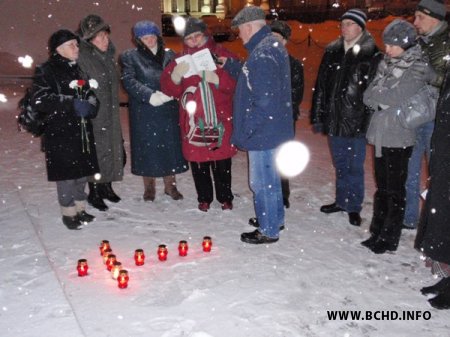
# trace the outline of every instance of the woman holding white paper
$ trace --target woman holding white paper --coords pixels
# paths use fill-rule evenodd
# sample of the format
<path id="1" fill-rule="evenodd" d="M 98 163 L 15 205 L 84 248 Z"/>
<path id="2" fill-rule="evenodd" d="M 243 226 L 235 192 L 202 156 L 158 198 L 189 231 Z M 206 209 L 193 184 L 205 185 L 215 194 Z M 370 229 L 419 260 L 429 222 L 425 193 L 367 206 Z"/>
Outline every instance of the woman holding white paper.
<path id="1" fill-rule="evenodd" d="M 183 51 L 165 68 L 161 77 L 161 89 L 166 95 L 179 99 L 180 106 L 179 111 L 183 155 L 190 163 L 198 198 L 198 208 L 202 211 L 207 212 L 214 198 L 213 187 L 214 182 L 216 198 L 221 204 L 222 210 L 231 210 L 233 197 L 231 189 L 231 159 L 237 152 L 236 148 L 230 144 L 230 140 L 232 129 L 232 100 L 236 81 L 223 69 L 215 65 L 213 59 L 218 57 L 237 58 L 234 54 L 215 42 L 208 32 L 206 24 L 199 19 L 188 18 L 183 34 Z M 197 67 L 204 69 L 190 75 L 190 66 L 185 60 L 187 55 L 193 56 Z M 211 53 L 202 54 L 205 49 Z M 202 56 L 200 62 L 196 56 Z"/>
<path id="2" fill-rule="evenodd" d="M 165 187 L 164 192 L 176 201 L 184 197 L 178 190 L 176 186 L 175 174 L 185 172 L 188 168 L 187 163 L 182 156 L 178 116 L 178 103 L 172 98 L 160 92 L 160 77 L 164 67 L 175 57 L 174 52 L 165 48 L 158 26 L 150 21 L 139 21 L 133 28 L 134 37 L 137 47 L 124 52 L 121 57 L 123 72 L 122 78 L 124 87 L 128 93 L 129 97 L 131 160 L 131 173 L 143 177 L 144 185 L 144 191 L 143 200 L 148 201 L 154 201 L 156 192 L 154 180 L 158 177 L 163 177 Z"/>

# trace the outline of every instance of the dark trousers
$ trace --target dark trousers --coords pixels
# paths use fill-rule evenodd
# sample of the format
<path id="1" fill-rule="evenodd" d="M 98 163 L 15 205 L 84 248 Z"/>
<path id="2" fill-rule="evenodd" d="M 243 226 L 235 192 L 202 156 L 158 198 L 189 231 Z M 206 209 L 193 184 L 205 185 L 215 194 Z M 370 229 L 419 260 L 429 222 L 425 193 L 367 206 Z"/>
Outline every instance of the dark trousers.
<path id="1" fill-rule="evenodd" d="M 190 162 L 193 177 L 198 197 L 198 202 L 203 202 L 210 203 L 214 200 L 213 193 L 213 181 L 211 177 L 211 170 L 214 183 L 216 194 L 216 199 L 221 203 L 230 202 L 234 199 L 231 189 L 231 158 L 221 160 L 204 162 Z"/>
<path id="2" fill-rule="evenodd" d="M 365 189 L 364 180 L 364 164 L 366 153 L 366 139 L 362 137 L 351 137 L 329 136 L 329 143 L 334 166 L 336 171 L 336 204 L 347 212 L 361 212 Z"/>
<path id="3" fill-rule="evenodd" d="M 399 148 L 390 148 L 382 147 L 382 157 L 375 157 L 374 163 L 375 167 L 375 177 L 377 188 L 374 198 L 373 216 L 370 228 L 371 233 L 395 247 L 397 246 L 400 238 L 402 225 L 404 216 L 406 195 L 405 186 L 408 169 L 408 162 L 412 152 L 413 147 Z"/>

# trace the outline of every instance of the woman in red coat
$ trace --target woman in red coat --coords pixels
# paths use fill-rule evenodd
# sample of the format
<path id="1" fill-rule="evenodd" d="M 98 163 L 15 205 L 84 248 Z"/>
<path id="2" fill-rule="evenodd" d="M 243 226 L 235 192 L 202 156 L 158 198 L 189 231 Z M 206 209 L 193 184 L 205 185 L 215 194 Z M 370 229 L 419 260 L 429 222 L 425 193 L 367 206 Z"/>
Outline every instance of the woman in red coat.
<path id="1" fill-rule="evenodd" d="M 216 192 L 216 198 L 222 205 L 223 210 L 231 210 L 233 197 L 231 189 L 231 158 L 236 154 L 237 150 L 230 142 L 232 130 L 232 101 L 235 85 L 235 81 L 226 71 L 219 67 L 212 71 L 207 70 L 198 72 L 188 77 L 189 65 L 185 62 L 177 63 L 175 59 L 165 69 L 161 77 L 161 90 L 167 95 L 180 100 L 180 124 L 183 155 L 190 163 L 199 203 L 198 208 L 206 213 L 213 199 L 213 179 Z M 177 58 L 189 54 L 193 54 L 204 49 L 208 49 L 214 57 L 237 58 L 234 54 L 217 44 L 207 32 L 206 24 L 199 19 L 189 18 L 186 22 L 183 38 L 183 51 Z M 194 142 L 191 135 L 197 125 L 197 130 L 202 129 L 202 123 L 211 111 L 217 117 L 215 125 L 218 137 L 218 141 L 212 144 L 201 144 Z M 193 106 L 196 108 L 191 110 L 188 106 Z M 203 138 L 199 132 L 200 138 Z"/>

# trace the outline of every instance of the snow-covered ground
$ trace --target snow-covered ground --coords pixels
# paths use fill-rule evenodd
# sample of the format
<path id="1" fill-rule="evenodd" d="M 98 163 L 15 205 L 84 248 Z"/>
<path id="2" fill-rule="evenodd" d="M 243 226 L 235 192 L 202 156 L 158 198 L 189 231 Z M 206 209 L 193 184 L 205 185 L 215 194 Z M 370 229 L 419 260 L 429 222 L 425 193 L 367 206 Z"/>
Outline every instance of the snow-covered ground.
<path id="1" fill-rule="evenodd" d="M 124 181 L 113 185 L 123 200 L 105 212 L 87 209 L 98 218 L 80 231 L 69 231 L 62 225 L 57 201 L 55 184 L 47 182 L 43 154 L 38 140 L 16 130 L 15 107 L 22 90 L 13 85 L 0 88 L 9 100 L 5 103 L 0 102 L 0 332 L 1 337 L 156 336 L 229 337 L 362 336 L 448 336 L 450 329 L 449 312 L 432 309 L 418 289 L 436 282 L 413 247 L 415 231 L 404 231 L 397 253 L 376 256 L 359 243 L 368 236 L 374 188 L 370 150 L 366 162 L 366 195 L 360 228 L 350 226 L 345 213 L 326 215 L 319 212 L 319 206 L 334 201 L 334 173 L 325 137 L 311 133 L 305 113 L 297 127 L 297 139 L 307 145 L 311 153 L 310 163 L 302 174 L 291 180 L 291 208 L 286 211 L 286 228 L 277 244 L 254 246 L 240 242 L 240 233 L 253 230 L 246 222 L 254 215 L 251 193 L 247 183 L 247 157 L 242 151 L 233 159 L 234 210 L 223 212 L 216 201 L 208 213 L 197 211 L 196 195 L 190 171 L 178 176 L 178 185 L 185 198 L 176 202 L 164 195 L 161 179 L 157 183 L 157 198 L 153 204 L 142 201 L 142 178 L 131 175 L 128 163 Z M 119 289 L 102 262 L 98 248 L 100 240 L 110 240 L 113 251 L 130 274 L 129 288 Z M 401 317 L 403 311 L 418 311 L 428 319 L 406 320 L 371 319 L 330 319 L 326 312 L 346 310 L 388 314 Z M 89 273 L 88 277 L 77 277 L 77 259 L 88 259 Z M 143 248 L 147 258 L 144 266 L 134 266 L 133 254 L 136 248 Z M 159 244 L 167 244 L 169 251 L 168 261 L 157 261 L 156 252 Z M 213 248 L 210 253 L 202 253 L 201 242 L 205 235 L 212 236 Z M 189 256 L 178 257 L 177 248 L 179 240 L 188 240 Z M 127 149 L 129 145 L 127 111 L 122 107 L 123 127 Z M 306 70 L 305 76 L 313 76 L 316 69 Z"/>

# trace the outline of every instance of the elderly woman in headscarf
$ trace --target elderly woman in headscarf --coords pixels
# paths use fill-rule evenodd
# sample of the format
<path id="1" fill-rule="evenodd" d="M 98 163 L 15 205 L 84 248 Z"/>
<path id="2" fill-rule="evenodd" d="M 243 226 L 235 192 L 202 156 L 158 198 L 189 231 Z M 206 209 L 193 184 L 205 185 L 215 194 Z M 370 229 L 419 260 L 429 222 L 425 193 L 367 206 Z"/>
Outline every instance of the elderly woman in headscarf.
<path id="1" fill-rule="evenodd" d="M 187 163 L 182 156 L 178 112 L 178 102 L 160 91 L 160 79 L 163 69 L 174 59 L 175 53 L 169 49 L 165 49 L 159 28 L 153 21 L 141 21 L 136 23 L 133 29 L 134 38 L 137 48 L 125 51 L 120 58 L 123 70 L 122 77 L 123 84 L 129 96 L 129 111 L 131 154 L 131 173 L 143 177 L 144 187 L 143 200 L 148 201 L 155 201 L 155 178 L 163 177 L 165 187 L 164 192 L 174 200 L 183 199 L 183 195 L 177 190 L 175 174 L 185 172 L 188 168 Z"/>
<path id="2" fill-rule="evenodd" d="M 46 160 L 48 180 L 56 182 L 58 199 L 62 215 L 62 221 L 67 228 L 72 230 L 80 228 L 83 223 L 92 221 L 95 217 L 85 212 L 85 188 L 88 176 L 94 175 L 98 171 L 98 167 L 91 122 L 91 118 L 96 116 L 98 108 L 98 103 L 92 88 L 96 86 L 96 82 L 89 79 L 81 70 L 77 63 L 79 54 L 78 37 L 69 30 L 62 29 L 54 33 L 49 40 L 50 57 L 48 61 L 37 67 L 32 87 L 32 104 L 36 110 L 46 116 L 43 142 Z"/>
<path id="3" fill-rule="evenodd" d="M 96 15 L 89 15 L 81 20 L 79 32 L 81 36 L 79 64 L 82 70 L 99 83 L 98 88 L 94 89 L 100 104 L 97 118 L 93 122 L 93 128 L 96 141 L 96 147 L 98 162 L 100 169 L 100 175 L 89 178 L 89 189 L 88 202 L 94 207 L 101 211 L 106 211 L 108 208 L 103 199 L 113 202 L 120 202 L 120 198 L 112 188 L 112 182 L 123 180 L 124 151 L 119 112 L 119 73 L 115 58 L 115 48 L 110 39 L 110 26 L 100 17 Z"/>

